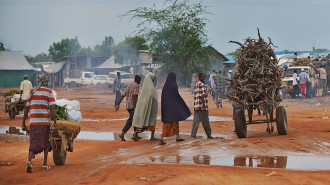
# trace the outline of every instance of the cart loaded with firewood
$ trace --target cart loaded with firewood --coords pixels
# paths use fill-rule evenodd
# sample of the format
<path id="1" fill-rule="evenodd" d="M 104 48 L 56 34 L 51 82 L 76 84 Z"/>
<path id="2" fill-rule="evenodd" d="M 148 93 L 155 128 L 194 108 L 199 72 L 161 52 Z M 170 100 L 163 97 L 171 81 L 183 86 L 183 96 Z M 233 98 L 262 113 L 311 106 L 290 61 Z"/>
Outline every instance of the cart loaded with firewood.
<path id="1" fill-rule="evenodd" d="M 237 49 L 236 67 L 234 73 L 234 77 L 230 82 L 230 89 L 228 97 L 234 106 L 234 110 L 237 109 L 234 113 L 235 125 L 235 132 L 239 138 L 245 138 L 247 135 L 247 125 L 252 124 L 256 124 L 267 123 L 267 127 L 266 131 L 270 133 L 274 131 L 273 122 L 276 122 L 277 130 L 279 135 L 287 135 L 287 120 L 285 108 L 279 105 L 282 100 L 278 93 L 281 85 L 280 76 L 280 71 L 275 53 L 271 46 L 275 47 L 270 38 L 268 43 L 261 37 L 258 28 L 258 39 L 247 38 L 244 44 L 234 41 L 230 41 L 230 43 L 236 43 L 241 47 Z M 253 111 L 259 107 L 263 108 L 266 118 L 262 120 L 253 120 Z M 245 110 L 247 110 L 247 120 L 245 116 Z M 274 117 L 274 112 L 275 110 L 276 117 Z"/>
<path id="2" fill-rule="evenodd" d="M 4 92 L 5 104 L 5 113 L 9 113 L 8 114 L 11 119 L 14 119 L 16 115 L 19 115 L 19 111 L 23 111 L 24 109 L 24 100 L 23 102 L 20 95 L 20 91 L 16 89 L 9 89 Z"/>

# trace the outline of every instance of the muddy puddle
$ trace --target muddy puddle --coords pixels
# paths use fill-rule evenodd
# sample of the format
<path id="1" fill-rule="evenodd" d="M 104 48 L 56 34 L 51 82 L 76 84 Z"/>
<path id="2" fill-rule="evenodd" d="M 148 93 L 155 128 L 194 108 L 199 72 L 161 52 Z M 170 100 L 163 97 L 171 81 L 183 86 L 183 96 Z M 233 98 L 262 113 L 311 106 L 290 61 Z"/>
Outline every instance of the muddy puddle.
<path id="1" fill-rule="evenodd" d="M 167 164 L 182 164 L 199 165 L 222 166 L 235 166 L 240 167 L 263 168 L 291 169 L 294 170 L 330 170 L 330 157 L 316 157 L 294 156 L 245 156 L 227 157 L 223 157 L 207 155 L 181 156 L 183 155 L 160 155 L 158 156 L 150 156 L 133 160 L 134 161 L 127 161 L 121 163 L 136 163 L 138 160 L 138 163 L 144 163 Z"/>
<path id="2" fill-rule="evenodd" d="M 127 118 L 110 119 L 94 119 L 82 118 L 82 121 L 91 122 L 103 122 L 116 121 L 120 121 L 127 120 Z M 232 118 L 230 117 L 211 116 L 209 116 L 209 121 L 215 122 L 232 121 Z M 184 121 L 191 121 L 193 120 L 193 116 L 191 116 L 189 117 Z M 161 121 L 161 117 L 157 117 L 157 120 L 160 121 Z"/>
<path id="3" fill-rule="evenodd" d="M 81 131 L 77 137 L 76 139 L 81 140 L 89 140 L 110 141 L 119 141 L 121 140 L 119 136 L 120 132 L 101 132 L 85 131 Z M 0 125 L 0 134 L 6 134 L 4 133 L 11 134 L 22 135 L 26 135 L 26 132 L 21 129 L 20 127 L 16 127 L 4 126 Z M 212 136 L 219 139 L 227 139 L 235 137 L 233 136 L 217 134 L 213 134 Z M 144 132 L 146 133 L 141 133 L 138 135 L 144 139 L 150 139 L 150 135 L 151 136 L 150 132 Z M 184 139 L 187 139 L 191 138 L 189 133 L 183 133 L 179 135 Z M 131 140 L 133 133 L 126 133 L 125 135 L 125 139 L 127 140 Z M 199 139 L 205 139 L 208 137 L 205 135 L 197 135 L 198 140 Z M 161 137 L 161 133 L 156 132 L 155 135 L 156 139 Z M 169 137 L 169 139 L 173 139 L 177 137 L 175 136 L 171 137 Z"/>

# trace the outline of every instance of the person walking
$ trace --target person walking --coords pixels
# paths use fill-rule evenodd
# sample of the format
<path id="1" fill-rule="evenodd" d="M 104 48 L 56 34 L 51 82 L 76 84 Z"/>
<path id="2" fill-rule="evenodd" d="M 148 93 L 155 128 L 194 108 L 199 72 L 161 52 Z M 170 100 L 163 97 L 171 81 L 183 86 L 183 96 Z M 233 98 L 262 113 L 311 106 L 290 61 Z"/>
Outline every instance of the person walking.
<path id="1" fill-rule="evenodd" d="M 32 83 L 28 80 L 28 76 L 26 75 L 24 75 L 24 80 L 21 82 L 20 87 L 20 99 L 23 100 L 24 104 L 24 108 L 26 108 L 27 99 L 28 99 L 30 91 L 31 91 L 32 87 Z"/>
<path id="2" fill-rule="evenodd" d="M 113 92 L 117 93 L 116 94 L 115 103 L 114 107 L 116 108 L 118 104 L 121 97 L 121 95 L 120 90 L 124 91 L 124 90 L 121 83 L 120 72 L 117 72 L 117 76 L 114 80 L 113 87 Z"/>
<path id="3" fill-rule="evenodd" d="M 306 98 L 306 85 L 308 81 L 307 78 L 307 74 L 304 70 L 304 68 L 301 68 L 301 73 L 299 75 L 300 89 L 301 87 L 302 98 Z"/>
<path id="4" fill-rule="evenodd" d="M 44 152 L 43 170 L 49 170 L 51 166 L 48 166 L 47 161 L 48 153 L 50 145 L 49 141 L 50 129 L 50 123 L 51 117 L 54 122 L 54 129 L 55 133 L 58 133 L 58 129 L 56 121 L 55 100 L 51 90 L 47 88 L 48 84 L 48 77 L 42 73 L 38 78 L 38 84 L 36 88 L 32 90 L 27 101 L 26 107 L 22 123 L 22 130 L 26 130 L 26 125 L 25 123 L 30 110 L 30 132 L 29 130 L 30 137 L 29 156 L 28 154 L 27 172 L 32 174 L 32 156 L 39 153 Z M 49 115 L 49 107 L 51 113 Z"/>
<path id="5" fill-rule="evenodd" d="M 139 99 L 137 102 L 135 112 L 133 118 L 133 126 L 136 127 L 136 131 L 134 133 L 132 139 L 135 141 L 139 141 L 138 134 L 146 130 L 152 131 L 151 132 L 151 136 L 150 140 L 155 140 L 154 134 L 157 115 L 158 109 L 158 97 L 157 93 L 153 84 L 154 77 L 154 73 L 148 73 L 146 76 L 142 86 L 142 88 L 139 95 Z"/>
<path id="6" fill-rule="evenodd" d="M 318 70 L 320 74 L 320 78 L 322 83 L 322 88 L 323 90 L 322 95 L 325 95 L 327 91 L 326 89 L 328 88 L 326 88 L 327 84 L 327 73 L 324 67 L 324 66 L 319 67 L 321 68 L 317 68 L 317 72 Z"/>
<path id="7" fill-rule="evenodd" d="M 203 127 L 208 139 L 213 139 L 210 125 L 209 123 L 208 106 L 207 94 L 206 90 L 204 86 L 205 78 L 205 74 L 201 72 L 198 76 L 198 80 L 196 84 L 195 83 L 194 94 L 194 113 L 193 124 L 192 128 L 191 137 L 196 138 L 196 136 L 200 122 L 202 122 Z"/>
<path id="8" fill-rule="evenodd" d="M 178 89 L 178 87 L 176 79 L 176 74 L 172 72 L 170 72 L 165 83 L 162 91 L 161 100 L 161 116 L 163 124 L 163 128 L 161 137 L 160 142 L 159 144 L 162 145 L 166 144 L 163 138 L 166 137 L 170 137 L 176 135 L 176 140 L 177 142 L 184 141 L 184 139 L 180 138 L 179 133 L 179 121 L 182 121 L 187 119 L 191 114 L 191 113 L 188 107 L 185 102 L 180 95 Z"/>
<path id="9" fill-rule="evenodd" d="M 294 98 L 300 97 L 299 96 L 299 81 L 297 77 L 298 77 L 297 72 L 297 70 L 294 70 L 293 79 L 293 84 Z"/>
<path id="10" fill-rule="evenodd" d="M 219 108 L 219 104 L 222 109 L 222 106 L 223 90 L 224 82 L 225 84 L 225 79 L 226 77 L 221 73 L 223 72 L 219 71 L 219 75 L 218 73 L 215 77 L 215 88 L 214 86 L 215 92 L 215 103 L 217 108 Z"/>
<path id="11" fill-rule="evenodd" d="M 126 124 L 122 130 L 122 132 L 119 136 L 123 142 L 127 140 L 124 137 L 124 136 L 128 130 L 129 130 L 132 125 L 132 122 L 136 105 L 138 99 L 139 89 L 139 85 L 141 81 L 141 77 L 139 75 L 135 75 L 135 78 L 133 83 L 127 86 L 117 106 L 116 107 L 116 111 L 120 110 L 119 109 L 120 104 L 124 98 L 125 96 L 126 98 L 126 108 L 129 114 L 129 118 L 127 119 Z M 136 130 L 134 127 L 134 131 Z"/>
<path id="12" fill-rule="evenodd" d="M 217 74 L 215 70 L 214 69 L 210 76 L 209 80 L 210 88 L 210 93 L 213 99 L 214 101 L 215 99 L 215 88 L 214 90 L 215 86 L 215 77 Z"/>

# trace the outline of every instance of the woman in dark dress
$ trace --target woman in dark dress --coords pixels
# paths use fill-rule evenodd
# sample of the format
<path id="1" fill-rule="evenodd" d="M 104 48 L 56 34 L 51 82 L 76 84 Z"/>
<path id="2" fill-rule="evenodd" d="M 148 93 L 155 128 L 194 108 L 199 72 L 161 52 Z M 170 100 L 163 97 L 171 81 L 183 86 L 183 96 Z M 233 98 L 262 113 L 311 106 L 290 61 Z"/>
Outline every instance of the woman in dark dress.
<path id="1" fill-rule="evenodd" d="M 175 135 L 177 136 L 176 140 L 177 142 L 184 141 L 179 135 L 179 121 L 182 121 L 187 119 L 191 114 L 191 113 L 188 107 L 182 98 L 179 93 L 177 84 L 176 79 L 176 74 L 172 72 L 170 72 L 168 76 L 162 91 L 161 100 L 161 112 L 162 122 L 164 123 L 163 128 L 161 139 L 159 144 L 162 145 L 166 144 L 163 139 L 165 137 L 170 137 Z"/>

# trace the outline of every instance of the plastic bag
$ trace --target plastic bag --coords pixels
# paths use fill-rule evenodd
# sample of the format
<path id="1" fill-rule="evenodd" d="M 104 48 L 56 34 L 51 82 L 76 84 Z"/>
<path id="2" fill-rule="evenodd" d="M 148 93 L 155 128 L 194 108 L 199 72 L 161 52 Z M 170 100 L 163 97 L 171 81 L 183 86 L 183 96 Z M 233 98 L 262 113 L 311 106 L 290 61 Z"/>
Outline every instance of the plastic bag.
<path id="1" fill-rule="evenodd" d="M 68 120 L 74 121 L 75 122 L 80 123 L 82 118 L 81 113 L 80 111 L 70 110 L 68 112 Z"/>
<path id="2" fill-rule="evenodd" d="M 56 100 L 55 103 L 57 105 L 63 107 L 69 103 L 69 101 L 65 99 L 58 99 L 60 100 Z"/>
<path id="3" fill-rule="evenodd" d="M 79 101 L 75 100 L 71 101 L 69 101 L 66 108 L 67 108 L 68 111 L 72 110 L 77 111 L 81 110 L 80 109 L 80 105 Z"/>

